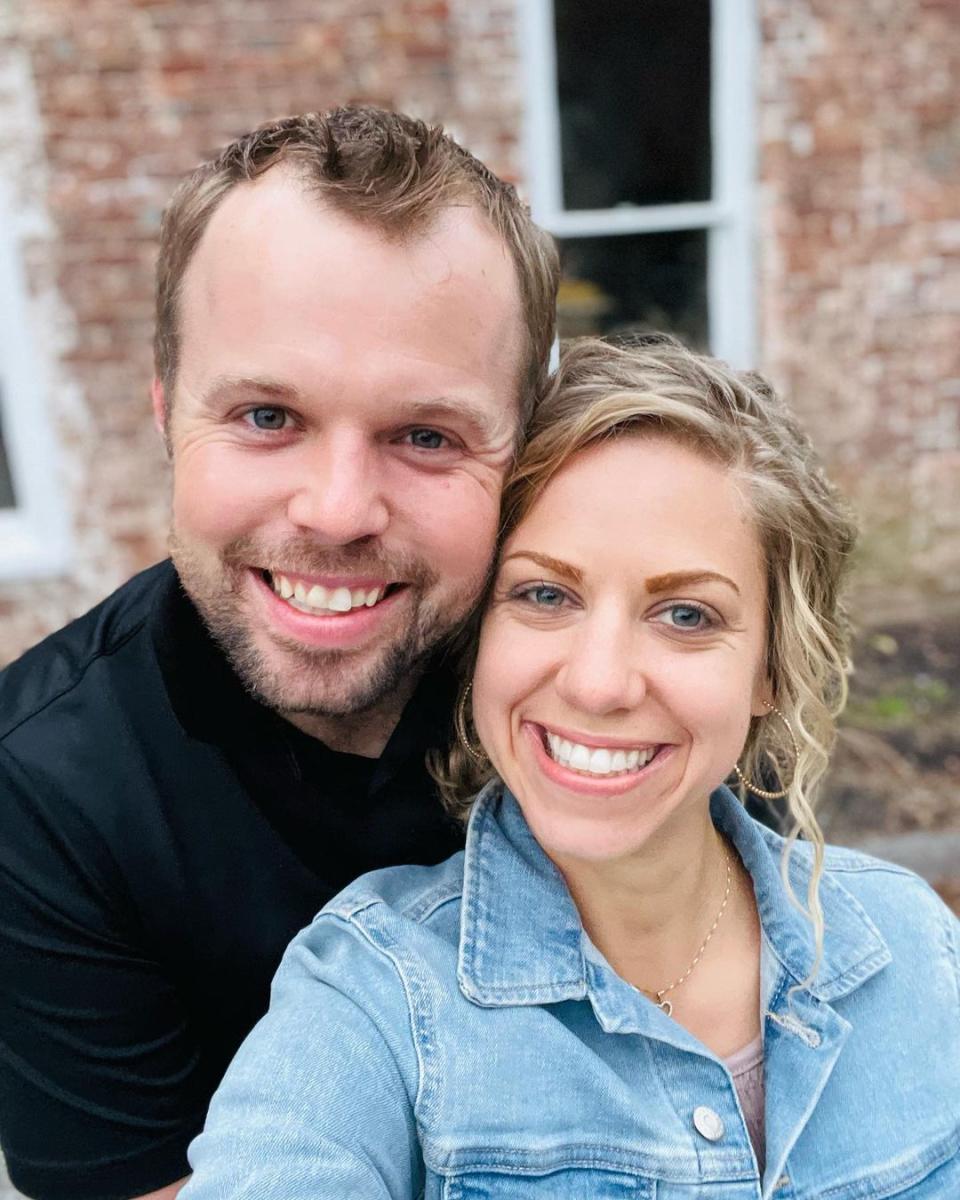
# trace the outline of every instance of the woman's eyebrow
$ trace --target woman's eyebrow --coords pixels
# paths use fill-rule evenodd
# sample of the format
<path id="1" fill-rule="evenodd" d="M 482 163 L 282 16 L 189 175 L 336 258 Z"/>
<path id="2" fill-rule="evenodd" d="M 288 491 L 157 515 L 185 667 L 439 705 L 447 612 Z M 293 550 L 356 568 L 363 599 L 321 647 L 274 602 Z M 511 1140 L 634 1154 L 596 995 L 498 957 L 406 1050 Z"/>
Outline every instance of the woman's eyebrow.
<path id="1" fill-rule="evenodd" d="M 545 569 L 559 575 L 564 576 L 579 584 L 583 582 L 583 574 L 579 569 L 572 565 L 548 555 L 532 551 L 522 550 L 516 550 L 503 558 L 500 562 L 505 563 L 515 558 L 521 557 L 529 559 Z"/>
<path id="2" fill-rule="evenodd" d="M 691 570 L 666 573 L 648 578 L 645 582 L 645 587 L 649 593 L 658 593 L 672 591 L 682 587 L 709 581 L 719 582 L 728 586 L 740 596 L 740 589 L 731 579 L 719 573 L 708 570 Z"/>

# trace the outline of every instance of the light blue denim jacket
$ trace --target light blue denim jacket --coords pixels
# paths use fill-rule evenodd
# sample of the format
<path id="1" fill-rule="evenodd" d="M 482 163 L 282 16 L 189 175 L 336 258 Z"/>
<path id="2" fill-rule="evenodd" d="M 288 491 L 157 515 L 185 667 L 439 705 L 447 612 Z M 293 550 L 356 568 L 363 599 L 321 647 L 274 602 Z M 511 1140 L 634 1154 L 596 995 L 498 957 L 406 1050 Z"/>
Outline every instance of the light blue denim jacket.
<path id="1" fill-rule="evenodd" d="M 275 980 L 270 1011 L 245 1042 L 213 1101 L 205 1131 L 190 1147 L 195 1176 L 180 1200 L 361 1200 L 383 1198 L 465 1200 L 692 1200 L 696 1198 L 801 1200 L 960 1199 L 960 993 L 957 921 L 926 885 L 907 871 L 843 849 L 830 849 L 820 891 L 826 923 L 823 963 L 811 990 L 787 994 L 812 966 L 813 943 L 809 922 L 789 902 L 779 874 L 782 840 L 752 820 L 726 788 L 711 798 L 714 823 L 732 840 L 753 880 L 763 932 L 761 973 L 766 1096 L 766 1171 L 761 1181 L 731 1076 L 721 1061 L 614 972 L 587 940 L 562 878 L 533 838 L 513 797 L 493 785 L 482 794 L 471 819 L 466 850 L 436 868 L 402 867 L 369 874 L 346 889 L 292 942 Z M 792 855 L 792 884 L 803 897 L 809 873 L 809 848 L 801 846 Z"/>

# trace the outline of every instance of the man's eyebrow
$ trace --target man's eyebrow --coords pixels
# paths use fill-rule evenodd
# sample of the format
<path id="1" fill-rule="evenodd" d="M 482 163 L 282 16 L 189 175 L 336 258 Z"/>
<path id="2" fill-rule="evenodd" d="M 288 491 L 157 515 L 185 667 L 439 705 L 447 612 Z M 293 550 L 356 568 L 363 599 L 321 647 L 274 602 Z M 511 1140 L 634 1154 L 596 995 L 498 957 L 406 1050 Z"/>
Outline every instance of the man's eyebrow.
<path id="1" fill-rule="evenodd" d="M 403 423 L 428 424 L 435 421 L 441 424 L 454 423 L 458 426 L 467 428 L 477 437 L 485 441 L 493 440 L 502 432 L 507 432 L 502 419 L 508 414 L 473 403 L 469 398 L 438 396 L 400 403 L 397 407 L 397 416 Z"/>
<path id="2" fill-rule="evenodd" d="M 250 395 L 276 402 L 289 402 L 298 398 L 299 394 L 296 388 L 282 382 L 268 378 L 237 376 L 219 376 L 214 378 L 203 394 L 203 399 L 206 404 L 220 402 L 238 394 Z"/>
<path id="3" fill-rule="evenodd" d="M 723 583 L 731 588 L 740 596 L 740 589 L 731 579 L 717 572 L 709 570 L 692 570 L 666 573 L 648 578 L 645 582 L 646 590 L 651 593 L 660 593 L 672 591 L 694 584 L 712 581 Z"/>
<path id="4" fill-rule="evenodd" d="M 518 557 L 529 559 L 550 572 L 570 579 L 578 584 L 583 582 L 583 574 L 577 567 L 548 555 L 528 550 L 517 550 L 505 556 L 500 562 L 504 563 Z"/>

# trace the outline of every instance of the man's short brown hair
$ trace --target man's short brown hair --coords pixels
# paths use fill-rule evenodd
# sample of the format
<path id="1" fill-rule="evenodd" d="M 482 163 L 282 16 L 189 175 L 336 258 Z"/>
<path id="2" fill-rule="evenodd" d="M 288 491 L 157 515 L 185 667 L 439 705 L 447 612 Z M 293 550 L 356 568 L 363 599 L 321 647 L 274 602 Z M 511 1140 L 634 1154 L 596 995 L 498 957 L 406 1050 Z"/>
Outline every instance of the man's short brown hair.
<path id="1" fill-rule="evenodd" d="M 398 113 L 367 106 L 338 108 L 324 114 L 310 113 L 265 124 L 226 146 L 217 157 L 200 165 L 176 190 L 165 211 L 161 227 L 156 299 L 155 368 L 170 400 L 177 371 L 180 339 L 178 302 L 185 272 L 212 215 L 225 195 L 239 183 L 254 180 L 281 162 L 296 167 L 311 190 L 343 214 L 380 229 L 387 238 L 399 238 L 425 230 L 442 209 L 465 202 L 475 206 L 507 244 L 516 268 L 526 332 L 519 401 L 522 428 L 544 383 L 554 333 L 559 264 L 553 239 L 535 225 L 517 193 L 439 127 Z"/>

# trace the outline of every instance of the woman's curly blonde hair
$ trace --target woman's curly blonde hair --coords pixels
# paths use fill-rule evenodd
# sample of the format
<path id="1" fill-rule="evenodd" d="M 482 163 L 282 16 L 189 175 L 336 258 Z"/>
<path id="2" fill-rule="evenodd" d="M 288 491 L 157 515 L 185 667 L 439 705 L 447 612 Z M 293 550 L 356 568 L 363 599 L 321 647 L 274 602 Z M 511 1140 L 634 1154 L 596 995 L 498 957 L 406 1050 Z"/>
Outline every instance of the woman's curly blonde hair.
<path id="1" fill-rule="evenodd" d="M 846 700 L 849 630 L 841 595 L 857 532 L 848 507 L 824 475 L 812 446 L 786 405 L 759 374 L 737 371 L 715 359 L 689 351 L 672 338 L 660 335 L 620 345 L 589 337 L 565 343 L 559 365 L 535 411 L 523 450 L 503 493 L 500 544 L 518 527 L 553 477 L 573 456 L 603 440 L 625 436 L 667 436 L 725 465 L 735 474 L 746 498 L 764 554 L 767 579 L 767 667 L 775 704 L 794 728 L 800 752 L 796 762 L 788 732 L 778 718 L 754 717 L 740 762 L 744 775 L 768 789 L 772 769 L 787 789 L 786 804 L 791 820 L 788 850 L 799 836 L 813 845 L 814 865 L 805 905 L 820 949 L 824 924 L 817 895 L 823 860 L 823 838 L 814 814 L 815 797 L 835 738 L 835 721 Z M 485 755 L 477 762 L 456 739 L 446 754 L 434 756 L 430 766 L 450 810 L 464 816 L 476 791 L 495 774 Z M 461 645 L 462 700 L 472 675 L 482 603 Z M 472 729 L 468 704 L 460 706 L 468 729 Z"/>

